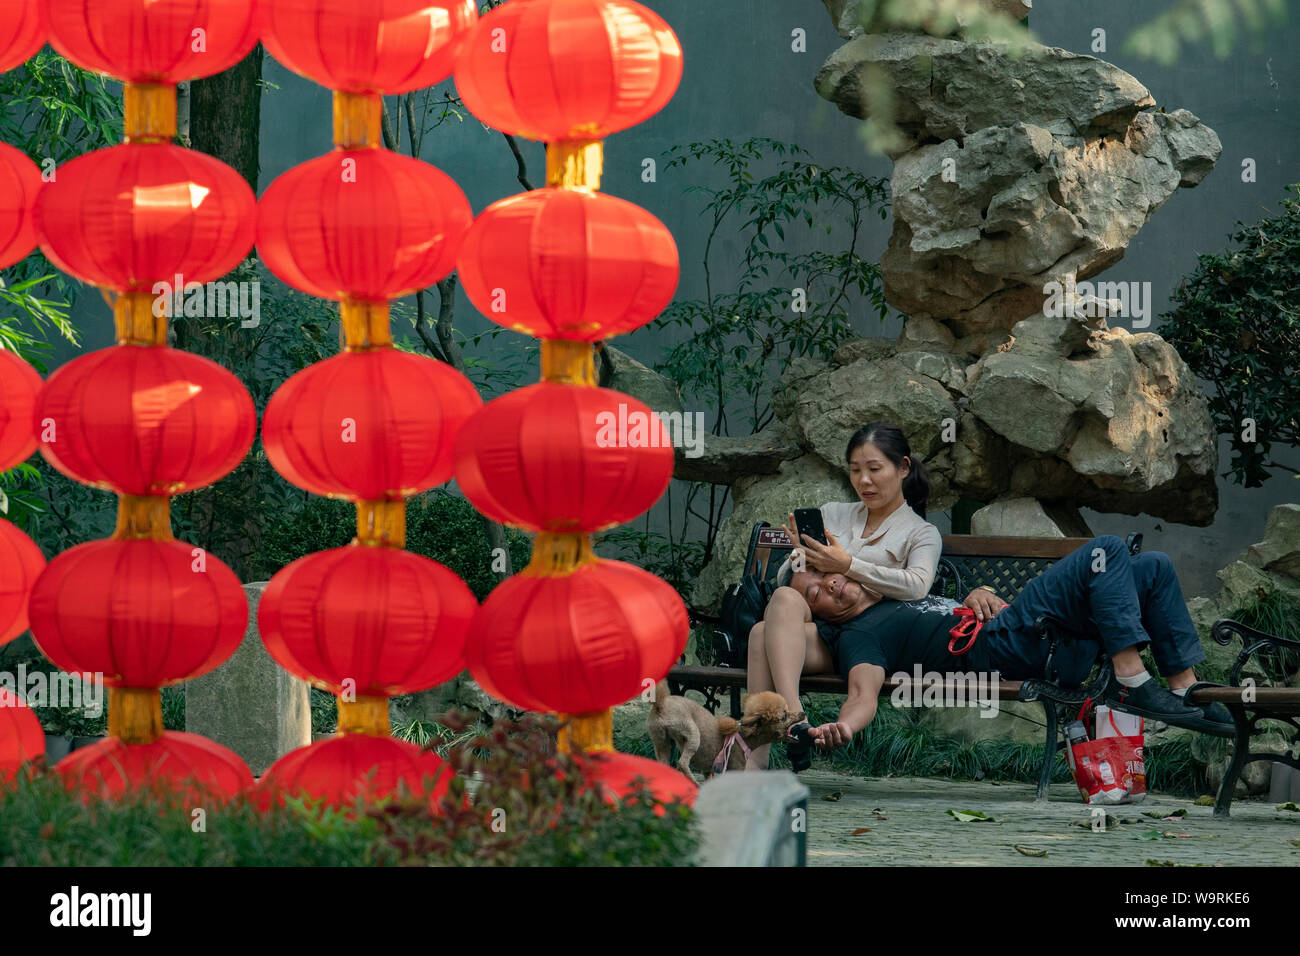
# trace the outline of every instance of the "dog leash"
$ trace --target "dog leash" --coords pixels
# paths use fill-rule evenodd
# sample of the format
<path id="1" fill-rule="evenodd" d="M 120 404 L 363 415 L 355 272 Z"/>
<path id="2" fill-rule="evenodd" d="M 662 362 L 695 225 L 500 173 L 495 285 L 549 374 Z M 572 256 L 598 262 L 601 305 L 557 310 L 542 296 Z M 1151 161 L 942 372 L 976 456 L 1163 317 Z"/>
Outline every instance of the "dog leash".
<path id="1" fill-rule="evenodd" d="M 750 757 L 751 749 L 743 739 L 738 729 L 727 736 L 713 766 L 713 773 L 718 774 L 725 772 L 728 768 L 730 754 L 734 745 L 738 742 L 746 758 Z"/>
<path id="2" fill-rule="evenodd" d="M 977 619 L 975 609 L 964 606 L 959 606 L 953 610 L 954 615 L 958 617 L 959 621 L 949 632 L 951 636 L 948 645 L 949 652 L 955 656 L 959 656 L 968 652 L 973 645 L 985 621 Z M 960 638 L 967 638 L 966 642 L 959 650 L 955 646 Z"/>

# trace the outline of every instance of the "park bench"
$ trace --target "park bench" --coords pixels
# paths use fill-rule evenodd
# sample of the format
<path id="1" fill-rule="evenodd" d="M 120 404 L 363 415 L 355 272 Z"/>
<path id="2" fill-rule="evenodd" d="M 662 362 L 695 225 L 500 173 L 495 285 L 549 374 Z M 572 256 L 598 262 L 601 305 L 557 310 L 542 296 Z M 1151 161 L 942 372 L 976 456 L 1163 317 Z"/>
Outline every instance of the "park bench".
<path id="1" fill-rule="evenodd" d="M 960 601 L 976 586 L 989 585 L 1005 600 L 1012 600 L 1028 583 L 1056 562 L 1092 539 L 1079 538 L 992 537 L 944 535 L 943 552 L 930 593 Z M 702 693 L 707 709 L 715 712 L 724 693 L 729 697 L 732 717 L 740 717 L 740 691 L 746 686 L 745 635 L 731 635 L 717 616 L 691 611 L 691 623 L 699 635 L 696 646 L 701 665 L 674 665 L 667 678 L 674 695 L 689 689 Z M 1193 691 L 1192 703 L 1222 702 L 1230 709 L 1236 723 L 1235 753 L 1216 798 L 1215 815 L 1228 815 L 1234 787 L 1246 762 L 1274 758 L 1300 767 L 1290 756 L 1249 752 L 1250 735 L 1261 732 L 1259 720 L 1280 719 L 1300 728 L 1300 688 L 1253 687 L 1252 700 L 1245 700 L 1239 687 L 1211 687 Z M 999 701 L 1039 702 L 1043 708 L 1045 744 L 1037 788 L 1038 800 L 1046 800 L 1064 724 L 1090 698 L 1100 701 L 1113 675 L 1108 664 L 1100 661 L 1094 678 L 1080 688 L 1066 688 L 1050 679 L 999 682 L 996 691 Z M 761 521 L 752 530 L 744 571 L 771 582 L 792 546 L 782 531 Z M 1245 643 L 1230 680 L 1237 685 L 1242 668 L 1253 655 L 1275 660 L 1286 648 L 1300 646 L 1224 619 L 1214 625 L 1214 638 L 1226 647 L 1235 632 Z M 1075 638 L 1061 623 L 1042 617 L 1036 623 L 1042 637 L 1051 644 L 1047 670 L 1048 678 L 1055 677 L 1052 661 L 1057 647 Z M 800 693 L 847 694 L 847 681 L 838 675 L 805 675 L 800 682 Z M 1140 551 L 1141 535 L 1128 536 L 1130 553 Z M 881 696 L 891 694 L 899 683 L 886 679 Z M 959 689 L 944 687 L 945 694 Z"/>

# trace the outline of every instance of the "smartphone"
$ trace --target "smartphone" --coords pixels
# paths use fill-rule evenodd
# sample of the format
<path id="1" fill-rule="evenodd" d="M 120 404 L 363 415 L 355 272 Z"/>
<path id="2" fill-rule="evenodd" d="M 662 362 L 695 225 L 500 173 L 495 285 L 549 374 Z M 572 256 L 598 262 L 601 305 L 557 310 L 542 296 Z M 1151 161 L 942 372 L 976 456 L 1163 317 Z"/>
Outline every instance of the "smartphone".
<path id="1" fill-rule="evenodd" d="M 802 537 L 806 535 L 824 544 L 828 544 L 825 532 L 822 513 L 819 508 L 801 508 L 793 511 L 797 531 L 800 536 L 800 541 L 795 544 L 802 544 Z"/>

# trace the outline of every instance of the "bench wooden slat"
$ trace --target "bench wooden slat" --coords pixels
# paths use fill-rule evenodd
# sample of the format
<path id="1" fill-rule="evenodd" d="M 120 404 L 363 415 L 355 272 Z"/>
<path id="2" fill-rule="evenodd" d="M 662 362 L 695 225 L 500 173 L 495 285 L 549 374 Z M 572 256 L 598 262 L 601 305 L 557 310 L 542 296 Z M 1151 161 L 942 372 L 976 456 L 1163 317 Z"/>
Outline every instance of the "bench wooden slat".
<path id="1" fill-rule="evenodd" d="M 943 556 L 963 556 L 1061 559 L 1092 540 L 1087 538 L 1049 538 L 996 536 L 942 535 Z"/>
<path id="2" fill-rule="evenodd" d="M 1300 713 L 1300 688 L 1259 686 L 1252 688 L 1254 701 L 1246 705 L 1252 709 L 1265 709 L 1271 711 L 1289 707 Z M 1243 703 L 1243 688 L 1226 686 L 1202 688 L 1190 693 L 1187 698 L 1193 703 L 1202 704 L 1217 702 L 1227 704 Z"/>
<path id="3" fill-rule="evenodd" d="M 669 672 L 668 679 L 678 681 L 687 686 L 736 687 L 746 687 L 747 671 L 741 668 L 721 667 L 706 667 L 677 665 Z M 804 675 L 800 681 L 800 691 L 808 693 L 847 694 L 847 681 L 839 675 Z M 998 685 L 998 696 L 1000 700 L 1017 700 L 1022 682 L 1018 681 L 1001 681 Z M 882 686 L 882 694 L 891 692 L 901 683 L 887 679 Z M 942 687 L 965 690 L 965 682 L 945 682 Z"/>

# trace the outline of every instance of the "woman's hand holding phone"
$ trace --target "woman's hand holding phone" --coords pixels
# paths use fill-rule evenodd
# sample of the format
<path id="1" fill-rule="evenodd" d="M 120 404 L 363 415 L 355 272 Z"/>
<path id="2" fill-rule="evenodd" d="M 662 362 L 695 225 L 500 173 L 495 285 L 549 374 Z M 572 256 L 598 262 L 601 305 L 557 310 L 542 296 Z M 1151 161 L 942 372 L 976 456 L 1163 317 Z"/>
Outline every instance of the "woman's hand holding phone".
<path id="1" fill-rule="evenodd" d="M 791 512 L 788 516 L 788 526 L 783 524 L 782 529 L 789 540 L 798 544 L 804 552 L 807 565 L 818 571 L 825 573 L 846 573 L 851 567 L 851 558 L 828 528 L 825 532 L 829 544 L 824 544 L 807 535 L 799 536 L 794 516 Z"/>

